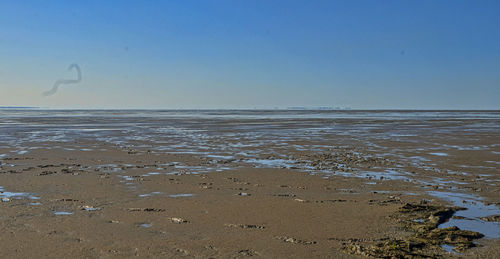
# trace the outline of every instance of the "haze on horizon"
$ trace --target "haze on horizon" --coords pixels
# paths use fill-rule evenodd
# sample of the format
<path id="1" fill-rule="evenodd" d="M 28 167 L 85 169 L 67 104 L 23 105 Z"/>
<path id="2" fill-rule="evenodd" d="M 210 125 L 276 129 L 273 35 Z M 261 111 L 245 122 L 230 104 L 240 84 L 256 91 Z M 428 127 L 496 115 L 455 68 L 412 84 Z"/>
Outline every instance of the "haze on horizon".
<path id="1" fill-rule="evenodd" d="M 196 1 L 111 1 L 1 1 L 0 6 L 0 106 L 33 106 L 55 108 L 217 108 L 349 107 L 355 109 L 500 109 L 500 1 L 318 1 L 279 0 L 232 1 L 228 0 Z M 62 85 L 54 95 L 45 97 L 40 94 L 50 89 L 57 80 L 77 81 L 75 72 L 67 69 L 73 62 L 82 68 L 82 80 L 74 84 Z"/>

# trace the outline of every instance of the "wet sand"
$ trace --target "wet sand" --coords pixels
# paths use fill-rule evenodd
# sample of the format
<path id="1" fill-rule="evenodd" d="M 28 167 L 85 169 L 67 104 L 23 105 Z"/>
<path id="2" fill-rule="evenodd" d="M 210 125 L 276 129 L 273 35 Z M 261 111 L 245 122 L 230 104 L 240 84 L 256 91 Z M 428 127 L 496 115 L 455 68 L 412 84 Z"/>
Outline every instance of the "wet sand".
<path id="1" fill-rule="evenodd" d="M 467 257 L 500 258 L 500 224 L 495 216 L 500 214 L 500 112 L 414 112 L 234 111 L 189 112 L 163 111 L 36 111 L 3 111 L 0 118 L 0 184 L 1 188 L 0 244 L 3 257 L 198 257 L 230 258 L 251 256 L 281 258 L 394 256 Z"/>

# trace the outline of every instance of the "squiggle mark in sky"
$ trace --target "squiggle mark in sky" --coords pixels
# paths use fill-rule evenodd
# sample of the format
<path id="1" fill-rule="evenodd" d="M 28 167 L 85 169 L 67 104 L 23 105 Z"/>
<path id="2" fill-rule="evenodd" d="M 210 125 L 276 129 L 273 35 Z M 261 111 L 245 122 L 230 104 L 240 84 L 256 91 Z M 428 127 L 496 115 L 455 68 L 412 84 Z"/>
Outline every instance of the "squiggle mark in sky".
<path id="1" fill-rule="evenodd" d="M 51 89 L 42 93 L 43 96 L 50 96 L 56 93 L 60 85 L 69 84 L 76 84 L 81 82 L 82 80 L 82 76 L 80 67 L 76 64 L 71 64 L 68 68 L 68 70 L 75 69 L 76 69 L 77 73 L 77 79 L 60 79 L 56 81 Z"/>

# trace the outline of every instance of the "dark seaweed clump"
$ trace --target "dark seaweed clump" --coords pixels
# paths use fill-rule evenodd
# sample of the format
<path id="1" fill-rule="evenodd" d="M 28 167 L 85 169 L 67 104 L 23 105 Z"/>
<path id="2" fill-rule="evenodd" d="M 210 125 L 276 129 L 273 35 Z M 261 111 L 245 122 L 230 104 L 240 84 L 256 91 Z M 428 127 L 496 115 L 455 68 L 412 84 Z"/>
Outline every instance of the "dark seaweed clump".
<path id="1" fill-rule="evenodd" d="M 344 243 L 344 249 L 347 253 L 379 258 L 442 258 L 445 252 L 441 245 L 449 245 L 453 246 L 455 251 L 460 252 L 475 246 L 473 240 L 483 237 L 481 233 L 471 231 L 461 230 L 457 227 L 441 228 L 437 226 L 450 219 L 456 211 L 465 209 L 458 207 L 450 207 L 421 204 L 408 203 L 401 207 L 398 213 L 392 217 L 403 224 L 405 229 L 411 233 L 408 237 L 400 239 L 390 239 L 376 243 L 365 245 L 354 241 Z"/>

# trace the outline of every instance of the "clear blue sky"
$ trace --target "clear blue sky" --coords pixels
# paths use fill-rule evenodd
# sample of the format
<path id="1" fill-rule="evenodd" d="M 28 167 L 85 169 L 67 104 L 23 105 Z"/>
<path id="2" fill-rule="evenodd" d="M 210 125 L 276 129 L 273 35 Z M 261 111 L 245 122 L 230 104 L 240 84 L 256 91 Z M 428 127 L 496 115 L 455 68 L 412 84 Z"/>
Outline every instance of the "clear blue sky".
<path id="1" fill-rule="evenodd" d="M 0 1 L 0 106 L 37 106 L 59 108 L 266 108 L 300 106 L 314 107 L 323 106 L 378 109 L 387 108 L 428 109 L 500 109 L 500 1 L 304 1 L 283 0 L 207 1 L 17 1 Z M 83 81 L 79 84 L 62 86 L 54 96 L 43 97 L 40 93 L 50 89 L 56 80 L 76 78 L 76 73 L 67 69 L 72 62 L 82 67 Z"/>

